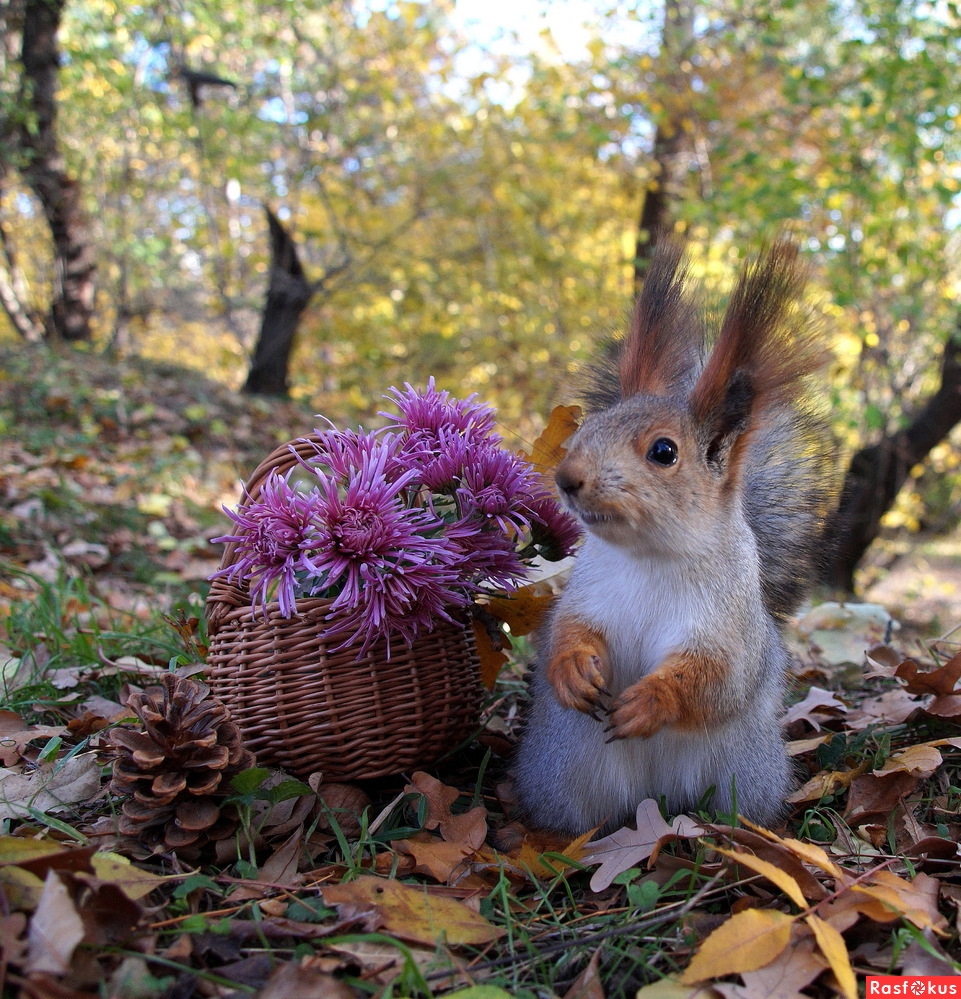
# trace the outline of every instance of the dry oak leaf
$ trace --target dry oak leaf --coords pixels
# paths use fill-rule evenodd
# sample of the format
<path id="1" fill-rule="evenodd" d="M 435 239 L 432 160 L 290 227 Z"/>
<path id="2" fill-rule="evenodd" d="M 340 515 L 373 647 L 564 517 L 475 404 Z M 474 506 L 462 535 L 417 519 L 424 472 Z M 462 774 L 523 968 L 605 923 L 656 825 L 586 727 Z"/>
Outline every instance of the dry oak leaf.
<path id="1" fill-rule="evenodd" d="M 958 653 L 945 663 L 929 671 L 921 671 L 917 662 L 909 658 L 898 666 L 895 676 L 905 681 L 905 688 L 910 694 L 933 695 L 932 701 L 923 706 L 926 712 L 940 717 L 953 718 L 961 716 L 961 692 L 955 689 L 961 674 L 961 653 Z"/>
<path id="2" fill-rule="evenodd" d="M 392 842 L 391 847 L 398 853 L 411 857 L 414 862 L 411 872 L 424 874 L 443 884 L 449 884 L 469 868 L 471 859 L 475 853 L 471 848 L 461 843 L 450 843 L 434 837 L 422 839 L 411 837 L 404 840 Z"/>
<path id="3" fill-rule="evenodd" d="M 353 882 L 321 888 L 325 904 L 361 906 L 375 912 L 381 918 L 385 932 L 416 944 L 433 946 L 444 940 L 449 946 L 479 946 L 498 940 L 504 933 L 458 899 L 430 894 L 426 888 L 407 885 L 397 881 L 363 876 Z"/>
<path id="4" fill-rule="evenodd" d="M 816 687 L 811 687 L 803 700 L 792 706 L 787 710 L 781 720 L 782 725 L 789 725 L 797 721 L 805 721 L 817 731 L 821 730 L 821 721 L 826 720 L 824 716 L 825 712 L 842 713 L 849 711 L 847 706 L 832 692 Z M 819 713 L 823 716 L 819 719 L 815 716 Z M 828 714 L 828 718 L 833 716 Z"/>
<path id="5" fill-rule="evenodd" d="M 426 829 L 438 829 L 445 841 L 453 843 L 463 843 L 473 850 L 479 850 L 484 844 L 487 834 L 487 810 L 480 805 L 458 815 L 452 814 L 451 807 L 460 795 L 458 789 L 444 785 L 441 781 L 422 771 L 413 773 L 411 781 L 405 788 L 405 793 L 422 793 L 428 802 L 428 813 L 425 825 Z"/>
<path id="6" fill-rule="evenodd" d="M 682 983 L 691 984 L 732 974 L 755 970 L 763 967 L 778 957 L 789 945 L 794 917 L 776 910 L 762 909 L 746 909 L 732 916 L 706 937 L 688 967 L 680 977 Z"/>
<path id="7" fill-rule="evenodd" d="M 542 474 L 551 473 L 567 452 L 563 445 L 577 430 L 582 408 L 575 406 L 558 406 L 553 409 L 543 432 L 533 443 L 530 454 L 520 452 L 534 467 L 536 471 Z"/>
<path id="8" fill-rule="evenodd" d="M 861 775 L 851 782 L 844 815 L 849 824 L 853 826 L 868 824 L 873 821 L 885 823 L 889 815 L 901 806 L 904 800 L 921 782 L 921 778 L 903 770 L 893 770 L 881 777 L 872 773 Z"/>
<path id="9" fill-rule="evenodd" d="M 599 892 L 609 887 L 617 876 L 642 861 L 656 856 L 665 843 L 682 838 L 695 838 L 705 832 L 704 828 L 686 815 L 677 816 L 670 825 L 662 818 L 656 800 L 646 799 L 638 805 L 636 815 L 636 829 L 624 827 L 599 840 L 589 843 L 581 862 L 587 865 L 601 864 L 591 879 L 590 886 L 592 891 Z"/>
<path id="10" fill-rule="evenodd" d="M 85 753 L 69 758 L 61 765 L 52 768 L 45 767 L 27 775 L 8 770 L 0 770 L 0 819 L 29 816 L 31 808 L 44 813 L 57 810 L 69 804 L 92 799 L 99 793 L 101 785 L 100 769 L 95 753 Z"/>

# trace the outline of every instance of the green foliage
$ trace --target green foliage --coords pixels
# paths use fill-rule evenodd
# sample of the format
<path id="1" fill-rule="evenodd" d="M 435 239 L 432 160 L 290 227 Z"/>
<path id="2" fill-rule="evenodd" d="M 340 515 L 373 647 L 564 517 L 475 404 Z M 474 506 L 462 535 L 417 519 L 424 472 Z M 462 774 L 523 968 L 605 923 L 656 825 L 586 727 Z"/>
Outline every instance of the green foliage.
<path id="1" fill-rule="evenodd" d="M 642 193 L 652 178 L 651 137 L 658 126 L 687 135 L 685 180 L 674 214 L 703 254 L 697 265 L 720 290 L 729 281 L 737 254 L 784 225 L 799 235 L 814 261 L 815 300 L 835 338 L 838 429 L 852 448 L 895 428 L 935 384 L 939 346 L 955 323 L 957 270 L 951 248 L 960 187 L 957 8 L 922 1 L 682 0 L 664 29 L 659 10 L 633 3 L 598 8 L 580 53 L 563 52 L 549 42 L 485 52 L 455 27 L 446 0 L 395 3 L 225 0 L 179 7 L 122 5 L 113 0 L 74 0 L 64 20 L 59 130 L 97 228 L 100 340 L 158 357 L 182 357 L 236 386 L 241 384 L 265 289 L 268 252 L 264 202 L 292 228 L 317 294 L 303 319 L 293 369 L 294 393 L 336 419 L 373 419 L 384 387 L 434 376 L 446 387 L 479 392 L 497 404 L 505 424 L 529 438 L 552 403 L 571 393 L 569 374 L 600 335 L 620 326 L 631 296 L 633 243 Z M 0 207 L 34 301 L 45 298 L 44 254 L 25 253 L 40 237 L 37 209 L 8 175 L 0 190 Z M 956 450 L 935 454 L 947 492 L 917 482 L 944 512 L 958 500 Z M 17 60 L 0 63 L 0 118 L 18 114 Z M 194 104 L 181 66 L 223 77 L 237 86 L 203 86 Z M 907 503 L 893 520 L 916 525 L 919 514 Z M 0 146 L 0 165 L 16 166 L 16 149 Z"/>

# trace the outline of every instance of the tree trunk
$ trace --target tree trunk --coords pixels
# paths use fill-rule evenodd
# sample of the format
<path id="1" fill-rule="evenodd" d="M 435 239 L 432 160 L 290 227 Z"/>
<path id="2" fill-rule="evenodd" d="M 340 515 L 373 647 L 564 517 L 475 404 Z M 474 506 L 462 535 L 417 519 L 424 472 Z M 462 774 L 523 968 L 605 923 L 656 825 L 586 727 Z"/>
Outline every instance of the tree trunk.
<path id="1" fill-rule="evenodd" d="M 292 238 L 269 208 L 265 208 L 270 230 L 271 246 L 271 262 L 268 289 L 260 330 L 244 391 L 253 394 L 287 396 L 289 363 L 299 319 L 314 293 L 315 287 L 307 280 Z"/>
<path id="2" fill-rule="evenodd" d="M 23 70 L 21 98 L 27 115 L 18 135 L 24 159 L 23 176 L 40 201 L 52 235 L 54 250 L 54 282 L 49 321 L 50 332 L 69 341 L 89 340 L 94 300 L 94 253 L 89 231 L 80 204 L 79 184 L 68 175 L 56 141 L 56 100 L 59 57 L 56 37 L 66 0 L 25 0 L 21 46 L 21 59 Z"/>
<path id="3" fill-rule="evenodd" d="M 660 233 L 670 230 L 672 222 L 672 204 L 679 199 L 687 164 L 687 153 L 690 147 L 689 136 L 684 126 L 685 96 L 688 92 L 686 81 L 679 70 L 672 73 L 669 102 L 672 108 L 657 126 L 651 156 L 652 174 L 645 191 L 637 231 L 634 262 L 634 292 L 639 294 Z M 694 9 L 689 0 L 666 0 L 661 43 L 663 61 L 673 66 L 681 66 L 693 44 Z"/>
<path id="4" fill-rule="evenodd" d="M 959 328 L 945 346 L 942 362 L 940 387 L 906 427 L 855 454 L 846 473 L 838 508 L 829 521 L 827 531 L 830 560 L 824 571 L 824 581 L 833 588 L 854 592 L 854 574 L 858 563 L 880 531 L 880 522 L 885 512 L 890 508 L 913 466 L 924 460 L 929 453 L 961 420 L 961 323 Z"/>

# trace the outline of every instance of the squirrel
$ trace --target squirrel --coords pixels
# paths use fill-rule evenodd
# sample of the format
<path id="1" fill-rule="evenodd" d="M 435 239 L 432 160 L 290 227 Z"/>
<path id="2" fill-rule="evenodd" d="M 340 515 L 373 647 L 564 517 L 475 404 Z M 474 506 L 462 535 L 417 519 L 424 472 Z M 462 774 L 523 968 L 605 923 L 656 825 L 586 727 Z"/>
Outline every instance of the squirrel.
<path id="1" fill-rule="evenodd" d="M 555 471 L 560 501 L 585 529 L 585 540 L 540 640 L 527 715 L 512 771 L 520 816 L 529 826 L 576 836 L 598 826 L 609 832 L 631 819 L 640 800 L 661 796 L 672 814 L 705 805 L 764 824 L 777 823 L 794 780 L 779 725 L 790 658 L 779 630 L 812 581 L 837 457 L 828 425 L 810 400 L 808 382 L 829 358 L 819 330 L 800 300 L 807 277 L 795 243 L 783 238 L 769 245 L 742 270 L 709 350 L 709 327 L 689 293 L 688 267 L 680 242 L 660 240 L 626 334 L 595 367 L 586 400 L 589 412 Z"/>

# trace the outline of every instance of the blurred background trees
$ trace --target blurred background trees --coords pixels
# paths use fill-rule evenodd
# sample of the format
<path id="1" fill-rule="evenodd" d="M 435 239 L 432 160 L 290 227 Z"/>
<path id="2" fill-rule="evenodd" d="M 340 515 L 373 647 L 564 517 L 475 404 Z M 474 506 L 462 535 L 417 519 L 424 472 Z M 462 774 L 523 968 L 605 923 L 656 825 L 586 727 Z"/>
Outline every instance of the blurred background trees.
<path id="1" fill-rule="evenodd" d="M 813 306 L 824 314 L 836 353 L 831 402 L 847 452 L 874 446 L 909 484 L 885 522 L 946 528 L 956 523 L 960 496 L 958 431 L 927 434 L 922 452 L 905 450 L 903 436 L 939 388 L 952 400 L 953 354 L 944 348 L 957 324 L 961 13 L 947 0 L 666 0 L 662 3 L 549 3 L 544 29 L 511 39 L 510 27 L 524 5 L 490 3 L 486 36 L 499 19 L 506 33 L 484 45 L 451 0 L 215 0 L 131 5 L 97 0 L 0 0 L 0 289 L 8 338 L 88 337 L 92 346 L 174 359 L 257 391 L 251 360 L 264 326 L 268 281 L 279 280 L 266 207 L 294 249 L 299 275 L 288 275 L 303 299 L 285 378 L 267 381 L 336 419 L 371 419 L 385 386 L 436 376 L 446 387 L 479 392 L 498 406 L 504 424 L 529 437 L 552 403 L 571 398 L 570 374 L 600 335 L 618 327 L 643 269 L 654 221 L 688 233 L 706 284 L 721 295 L 741 255 L 782 225 L 800 238 L 813 264 Z M 43 11 L 58 12 L 59 86 L 53 131 L 29 66 L 30 24 Z M 35 179 L 45 163 L 77 198 L 77 246 L 65 248 Z M 78 336 L 52 319 L 70 289 L 66 266 L 96 282 L 96 303 Z M 549 30 L 564 18 L 587 19 L 576 45 Z"/>

